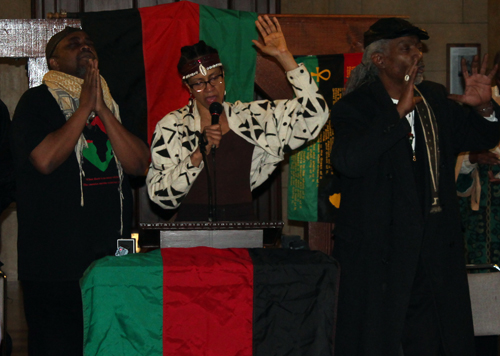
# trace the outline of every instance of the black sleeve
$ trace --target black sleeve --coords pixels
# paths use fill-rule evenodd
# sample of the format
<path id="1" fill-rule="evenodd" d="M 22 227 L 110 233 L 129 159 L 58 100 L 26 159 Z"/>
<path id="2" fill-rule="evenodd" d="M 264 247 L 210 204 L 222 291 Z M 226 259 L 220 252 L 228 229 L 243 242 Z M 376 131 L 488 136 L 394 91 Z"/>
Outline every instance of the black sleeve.
<path id="1" fill-rule="evenodd" d="M 45 86 L 41 86 L 35 88 L 29 89 L 21 98 L 17 106 L 13 117 L 10 138 L 10 144 L 15 165 L 17 169 L 26 164 L 31 153 L 43 140 L 49 134 L 62 127 L 66 121 L 56 101 Z"/>
<path id="2" fill-rule="evenodd" d="M 500 140 L 500 122 L 491 122 L 477 113 L 474 109 L 464 106 L 465 107 L 460 107 L 464 116 L 464 122 L 461 126 L 461 130 L 456 132 L 454 144 L 455 154 L 458 154 L 462 152 L 490 149 L 496 146 Z M 493 104 L 496 118 L 500 120 L 500 107 L 494 102 Z"/>

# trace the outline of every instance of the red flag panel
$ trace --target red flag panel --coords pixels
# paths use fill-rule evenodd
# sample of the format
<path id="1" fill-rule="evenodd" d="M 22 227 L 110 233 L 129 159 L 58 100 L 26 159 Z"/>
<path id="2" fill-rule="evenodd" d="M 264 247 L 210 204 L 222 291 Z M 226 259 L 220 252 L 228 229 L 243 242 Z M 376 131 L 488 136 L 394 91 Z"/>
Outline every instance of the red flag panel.
<path id="1" fill-rule="evenodd" d="M 165 248 L 161 250 L 164 266 L 163 303 L 164 307 L 163 340 L 163 354 L 170 356 L 190 356 L 194 355 L 215 356 L 252 356 L 253 292 L 253 263 L 247 249 L 217 249 L 205 247 L 194 248 Z"/>
<path id="2" fill-rule="evenodd" d="M 148 117 L 148 142 L 150 142 L 157 122 L 167 114 L 187 104 L 189 99 L 189 92 L 183 88 L 182 80 L 177 70 L 177 64 L 180 58 L 180 51 L 181 47 L 199 42 L 199 5 L 186 1 L 174 3 L 141 8 L 139 9 L 142 23 L 143 48 L 147 95 Z"/>

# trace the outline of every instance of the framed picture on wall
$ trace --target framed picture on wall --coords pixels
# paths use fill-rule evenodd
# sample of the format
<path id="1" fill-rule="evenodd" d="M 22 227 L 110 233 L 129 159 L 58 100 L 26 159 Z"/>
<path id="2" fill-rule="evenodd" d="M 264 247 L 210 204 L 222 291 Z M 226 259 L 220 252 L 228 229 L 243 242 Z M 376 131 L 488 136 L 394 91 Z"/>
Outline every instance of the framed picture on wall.
<path id="1" fill-rule="evenodd" d="M 450 94 L 463 94 L 464 88 L 464 84 L 461 64 L 462 58 L 465 58 L 469 72 L 470 72 L 472 61 L 475 55 L 478 55 L 480 59 L 480 51 L 481 45 L 478 43 L 467 44 L 463 43 L 461 44 L 447 44 L 447 88 Z"/>

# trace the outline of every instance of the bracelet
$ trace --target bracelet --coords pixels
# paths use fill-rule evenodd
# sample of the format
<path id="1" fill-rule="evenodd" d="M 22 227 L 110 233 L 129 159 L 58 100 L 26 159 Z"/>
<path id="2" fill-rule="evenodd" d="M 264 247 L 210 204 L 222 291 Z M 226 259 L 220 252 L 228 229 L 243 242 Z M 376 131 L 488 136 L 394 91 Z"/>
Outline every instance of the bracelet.
<path id="1" fill-rule="evenodd" d="M 481 114 L 488 114 L 490 112 L 492 113 L 488 115 L 494 114 L 493 113 L 493 108 L 494 110 L 493 104 L 490 99 L 489 105 L 486 107 L 480 109 L 476 107 L 475 110 Z"/>
<path id="2" fill-rule="evenodd" d="M 486 107 L 479 110 L 479 111 L 483 113 L 487 112 L 491 110 L 491 111 L 493 110 L 493 106 L 492 105 L 487 107 Z"/>
<path id="3" fill-rule="evenodd" d="M 494 107 L 492 101 L 491 103 L 491 99 L 488 106 L 480 109 L 476 107 L 475 110 L 482 113 L 485 113 L 491 110 L 493 110 Z"/>

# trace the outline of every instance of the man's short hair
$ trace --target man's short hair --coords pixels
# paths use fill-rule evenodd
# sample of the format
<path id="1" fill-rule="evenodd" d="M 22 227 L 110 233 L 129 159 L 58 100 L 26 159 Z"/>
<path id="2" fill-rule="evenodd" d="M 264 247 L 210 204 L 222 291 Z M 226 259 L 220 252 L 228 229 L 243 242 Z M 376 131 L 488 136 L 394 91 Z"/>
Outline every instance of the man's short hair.
<path id="1" fill-rule="evenodd" d="M 49 65 L 49 60 L 52 56 L 58 44 L 67 36 L 72 33 L 77 32 L 84 31 L 82 30 L 83 29 L 66 26 L 65 29 L 57 33 L 51 37 L 47 44 L 46 49 L 46 55 L 47 65 Z"/>
<path id="2" fill-rule="evenodd" d="M 392 17 L 394 18 L 386 18 L 380 19 L 371 26 L 370 26 L 369 30 L 364 33 L 364 49 L 374 42 L 383 39 L 393 39 L 401 37 L 416 35 L 421 41 L 429 38 L 427 31 L 413 25 L 404 19 Z"/>

